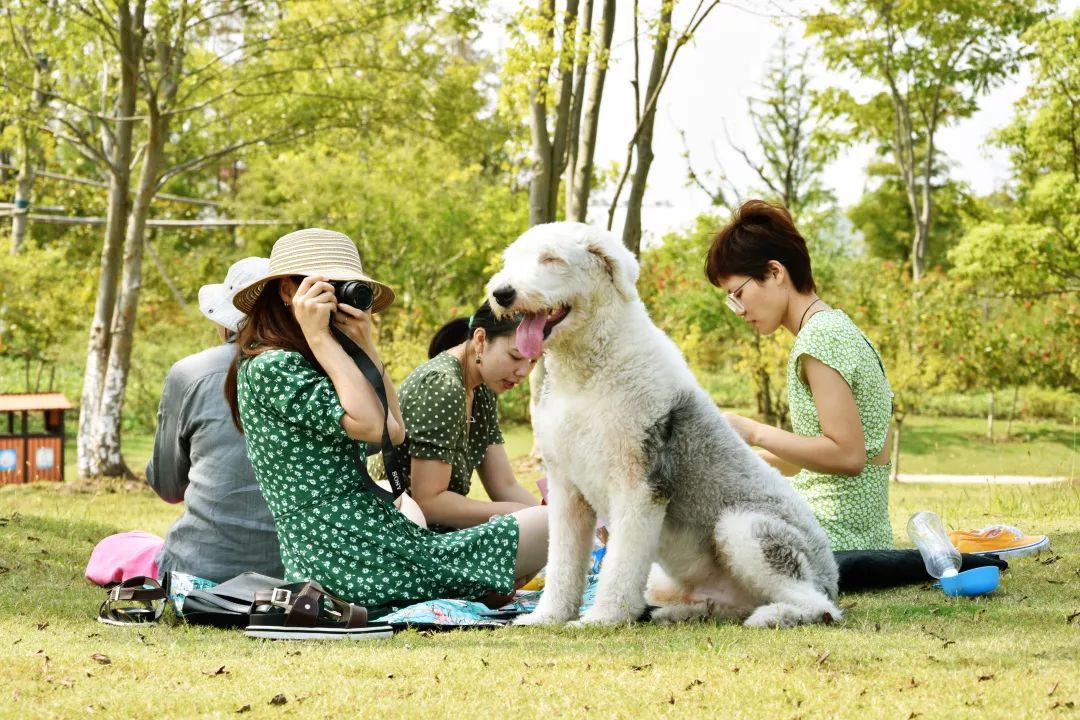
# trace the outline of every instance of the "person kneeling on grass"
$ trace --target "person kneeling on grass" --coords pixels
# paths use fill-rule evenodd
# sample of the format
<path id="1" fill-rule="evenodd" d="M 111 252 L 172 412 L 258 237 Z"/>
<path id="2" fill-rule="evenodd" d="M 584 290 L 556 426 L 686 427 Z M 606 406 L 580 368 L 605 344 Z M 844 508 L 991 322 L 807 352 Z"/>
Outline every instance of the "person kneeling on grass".
<path id="1" fill-rule="evenodd" d="M 519 581 L 534 574 L 545 562 L 547 531 L 545 512 L 529 507 L 455 533 L 439 534 L 422 527 L 423 516 L 407 496 L 398 497 L 399 509 L 362 485 L 357 456 L 363 457 L 366 443 L 382 442 L 385 421 L 391 442 L 398 446 L 405 437 L 398 401 L 372 338 L 372 313 L 385 309 L 393 300 L 393 290 L 365 275 L 354 243 L 342 233 L 308 228 L 279 238 L 272 249 L 269 274 L 238 292 L 234 305 L 250 315 L 238 338 L 238 354 L 225 385 L 236 425 L 243 430 L 255 475 L 277 523 L 287 581 L 313 580 L 348 602 L 376 606 L 447 597 L 477 599 L 510 593 Z M 331 331 L 331 321 L 371 359 L 385 384 L 388 409 Z M 337 302 L 331 280 L 367 282 L 375 296 L 370 312 Z"/>
<path id="2" fill-rule="evenodd" d="M 514 342 L 520 317 L 496 319 L 486 301 L 471 317 L 454 319 L 438 329 L 428 348 L 429 361 L 415 369 L 403 382 L 400 391 L 402 413 L 407 431 L 407 442 L 403 449 L 410 472 L 410 492 L 435 530 L 471 527 L 496 517 L 539 505 L 539 501 L 516 480 L 508 458 L 498 420 L 497 395 L 511 389 L 527 377 L 535 362 L 521 355 Z M 476 470 L 491 502 L 469 499 L 471 477 Z M 380 454 L 369 463 L 374 478 L 386 477 Z"/>
<path id="3" fill-rule="evenodd" d="M 786 475 L 794 475 L 791 482 L 810 505 L 835 550 L 891 549 L 893 540 L 888 510 L 890 431 L 893 394 L 878 352 L 864 334 L 842 310 L 832 308 L 817 295 L 808 247 L 785 208 L 756 199 L 743 204 L 732 221 L 715 234 L 707 254 L 706 274 L 711 283 L 726 290 L 727 306 L 760 333 L 767 336 L 782 327 L 796 337 L 788 364 L 788 395 L 793 433 L 731 413 L 725 417 L 744 440 L 763 449 L 763 457 Z"/>

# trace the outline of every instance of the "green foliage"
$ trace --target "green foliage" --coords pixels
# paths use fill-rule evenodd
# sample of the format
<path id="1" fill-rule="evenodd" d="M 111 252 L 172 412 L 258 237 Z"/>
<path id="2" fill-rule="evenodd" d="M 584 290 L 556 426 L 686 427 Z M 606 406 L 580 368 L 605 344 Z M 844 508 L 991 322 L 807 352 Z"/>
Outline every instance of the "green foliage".
<path id="1" fill-rule="evenodd" d="M 891 154 L 897 164 L 912 223 L 911 238 L 912 273 L 917 281 L 922 277 L 927 263 L 928 242 L 933 232 L 935 210 L 931 188 L 938 163 L 937 133 L 951 122 L 971 115 L 977 108 L 977 98 L 1014 72 L 1023 56 L 1014 39 L 1045 14 L 1040 0 L 960 0 L 946 3 L 917 0 L 837 0 L 807 19 L 807 34 L 816 37 L 828 67 L 870 82 L 869 96 L 860 98 L 845 89 L 831 93 L 836 108 L 850 119 L 854 138 L 875 143 L 882 153 Z"/>
<path id="2" fill-rule="evenodd" d="M 1080 55 L 1075 51 L 1080 42 L 1080 10 L 1070 17 L 1050 19 L 1032 28 L 1024 38 L 1035 46 L 1032 85 L 1017 106 L 1017 113 L 1011 124 L 997 135 L 996 142 L 1011 151 L 1015 181 L 1010 197 L 984 222 L 972 227 L 952 255 L 959 275 L 986 292 L 1033 297 L 1080 290 Z"/>
<path id="3" fill-rule="evenodd" d="M 867 249 L 874 257 L 899 263 L 909 262 L 913 238 L 914 221 L 901 179 L 896 172 L 894 164 L 874 164 L 869 169 L 869 175 L 882 178 L 877 187 L 865 193 L 858 202 L 847 210 L 847 216 L 865 244 Z M 969 225 L 970 219 L 980 211 L 964 185 L 956 181 L 945 179 L 933 189 L 933 202 L 935 207 L 926 257 L 927 265 L 947 268 L 950 264 L 948 251 L 957 244 Z"/>
<path id="4" fill-rule="evenodd" d="M 1033 386 L 1018 389 L 1014 417 L 1025 420 L 1049 419 L 1065 424 L 1071 423 L 1073 418 L 1080 418 L 1080 394 L 1061 388 L 1050 389 Z M 989 408 L 988 393 L 941 393 L 927 396 L 921 403 L 920 411 L 924 416 L 963 418 L 986 418 Z M 1000 418 L 1008 418 L 1013 409 L 1011 392 L 995 396 L 995 415 Z"/>
<path id="5" fill-rule="evenodd" d="M 918 283 L 913 282 L 903 263 L 828 251 L 831 244 L 809 237 L 819 291 L 828 303 L 845 311 L 879 349 L 896 397 L 895 407 L 900 416 L 946 408 L 932 399 L 943 393 L 977 396 L 1017 385 L 1069 388 L 1077 385 L 1076 337 L 1080 337 L 1080 307 L 1071 296 L 1039 301 L 981 297 L 941 269 L 930 272 Z M 699 376 L 715 387 L 714 398 L 728 406 L 756 405 L 758 414 L 781 422 L 786 415 L 786 365 L 792 339 L 785 331 L 762 338 L 724 307 L 721 291 L 710 286 L 702 273 L 710 233 L 723 222 L 719 217 L 705 215 L 687 233 L 674 233 L 643 254 L 639 288 L 655 322 L 675 339 Z M 1043 402 L 1028 406 L 1024 412 L 1045 412 L 1067 421 L 1068 403 Z M 733 392 L 714 379 L 734 376 L 742 379 Z"/>
<path id="6" fill-rule="evenodd" d="M 68 263 L 62 250 L 54 248 L 28 250 L 18 255 L 0 254 L 0 356 L 28 368 L 35 379 L 27 383 L 14 372 L 5 372 L 1 392 L 30 392 L 37 388 L 48 390 L 48 380 L 56 363 L 71 356 L 73 340 L 85 326 L 87 320 L 79 310 L 86 305 L 93 296 L 92 278 L 79 266 Z M 14 371 L 15 365 L 5 363 L 6 367 Z M 44 384 L 37 378 L 44 375 Z"/>

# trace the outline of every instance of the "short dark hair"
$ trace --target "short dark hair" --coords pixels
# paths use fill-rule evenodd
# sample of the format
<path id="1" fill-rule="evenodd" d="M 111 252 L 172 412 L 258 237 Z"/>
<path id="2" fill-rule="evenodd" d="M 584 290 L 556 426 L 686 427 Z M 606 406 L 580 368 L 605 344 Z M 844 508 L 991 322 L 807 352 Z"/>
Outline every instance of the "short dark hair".
<path id="1" fill-rule="evenodd" d="M 781 205 L 759 200 L 748 200 L 736 211 L 732 220 L 714 234 L 706 257 L 705 274 L 713 285 L 720 286 L 723 280 L 734 275 L 746 275 L 760 281 L 766 277 L 769 260 L 775 260 L 785 267 L 796 289 L 803 293 L 817 291 L 812 274 L 811 261 L 806 242 L 797 229 L 788 210 Z"/>
<path id="2" fill-rule="evenodd" d="M 428 357 L 433 358 L 439 354 L 470 339 L 477 328 L 484 328 L 487 339 L 492 340 L 515 333 L 522 318 L 518 315 L 508 315 L 501 318 L 496 318 L 488 302 L 485 301 L 470 318 L 457 318 L 446 323 L 435 333 L 429 345 Z"/>

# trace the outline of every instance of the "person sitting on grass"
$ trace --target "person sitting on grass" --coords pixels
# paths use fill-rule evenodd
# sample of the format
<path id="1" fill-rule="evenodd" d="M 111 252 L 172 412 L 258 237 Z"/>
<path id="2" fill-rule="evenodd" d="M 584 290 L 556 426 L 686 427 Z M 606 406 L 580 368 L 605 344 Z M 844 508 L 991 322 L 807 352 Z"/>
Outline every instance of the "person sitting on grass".
<path id="1" fill-rule="evenodd" d="M 516 348 L 515 335 L 520 317 L 497 319 L 486 301 L 470 318 L 457 318 L 443 325 L 434 335 L 428 348 L 429 361 L 414 369 L 401 385 L 400 401 L 408 438 L 404 451 L 410 476 L 410 492 L 434 530 L 474 527 L 494 517 L 540 505 L 539 500 L 515 479 L 499 424 L 496 395 L 511 389 L 527 377 L 536 361 L 523 356 Z M 491 502 L 468 498 L 474 470 L 478 475 Z M 381 456 L 375 456 L 370 464 L 374 477 L 385 477 Z"/>
<path id="2" fill-rule="evenodd" d="M 705 272 L 712 285 L 726 289 L 726 306 L 765 336 L 782 327 L 796 337 L 786 370 L 792 432 L 731 413 L 725 417 L 744 440 L 763 449 L 764 458 L 786 475 L 793 475 L 792 484 L 809 503 L 835 550 L 891 549 L 893 541 L 888 509 L 890 431 L 893 395 L 880 356 L 867 337 L 842 310 L 832 308 L 817 295 L 807 244 L 784 207 L 752 199 L 741 206 L 732 221 L 715 233 L 707 254 Z"/>
<path id="3" fill-rule="evenodd" d="M 385 309 L 393 301 L 393 290 L 364 274 L 354 242 L 341 233 L 314 228 L 284 235 L 272 248 L 269 274 L 241 290 L 233 302 L 250 317 L 239 333 L 238 352 L 226 383 L 226 394 L 237 426 L 243 430 L 256 478 L 277 521 L 286 581 L 314 580 L 345 601 L 371 607 L 441 598 L 487 599 L 494 595 L 504 596 L 538 571 L 546 559 L 547 513 L 530 507 L 454 533 L 439 534 L 422 527 L 423 517 L 407 495 L 399 496 L 396 507 L 362 483 L 361 466 L 367 443 L 382 443 L 385 428 L 393 445 L 402 443 L 405 432 L 398 401 L 372 336 L 372 313 Z M 387 407 L 330 329 L 331 322 L 370 358 L 385 387 Z M 375 297 L 369 311 L 338 303 L 331 280 L 366 282 Z"/>
<path id="4" fill-rule="evenodd" d="M 145 470 L 148 484 L 164 501 L 185 504 L 183 515 L 170 527 L 157 559 L 158 573 L 179 572 L 220 583 L 248 570 L 279 578 L 283 572 L 275 523 L 256 481 L 246 453 L 243 436 L 235 429 L 223 393 L 227 371 L 236 351 L 235 336 L 246 316 L 233 306 L 233 295 L 241 287 L 267 273 L 268 260 L 251 256 L 231 265 L 223 283 L 203 286 L 199 292 L 200 311 L 216 325 L 221 344 L 180 360 L 171 367 L 164 382 L 152 455 Z"/>

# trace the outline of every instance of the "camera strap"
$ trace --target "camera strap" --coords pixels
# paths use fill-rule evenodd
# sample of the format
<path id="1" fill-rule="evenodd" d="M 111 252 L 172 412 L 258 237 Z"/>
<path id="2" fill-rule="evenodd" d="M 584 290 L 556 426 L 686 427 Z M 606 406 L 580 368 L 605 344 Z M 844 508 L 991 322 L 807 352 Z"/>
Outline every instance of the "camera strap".
<path id="1" fill-rule="evenodd" d="M 354 460 L 361 479 L 362 486 L 383 500 L 391 504 L 406 491 L 405 478 L 398 449 L 392 443 L 388 430 L 389 408 L 385 386 L 382 376 L 369 356 L 350 338 L 336 326 L 331 325 L 332 333 L 373 388 L 384 408 L 384 418 L 382 444 L 383 461 L 387 477 L 392 490 L 388 491 L 374 481 L 367 470 L 366 459 L 361 451 L 361 442 L 353 442 Z"/>

